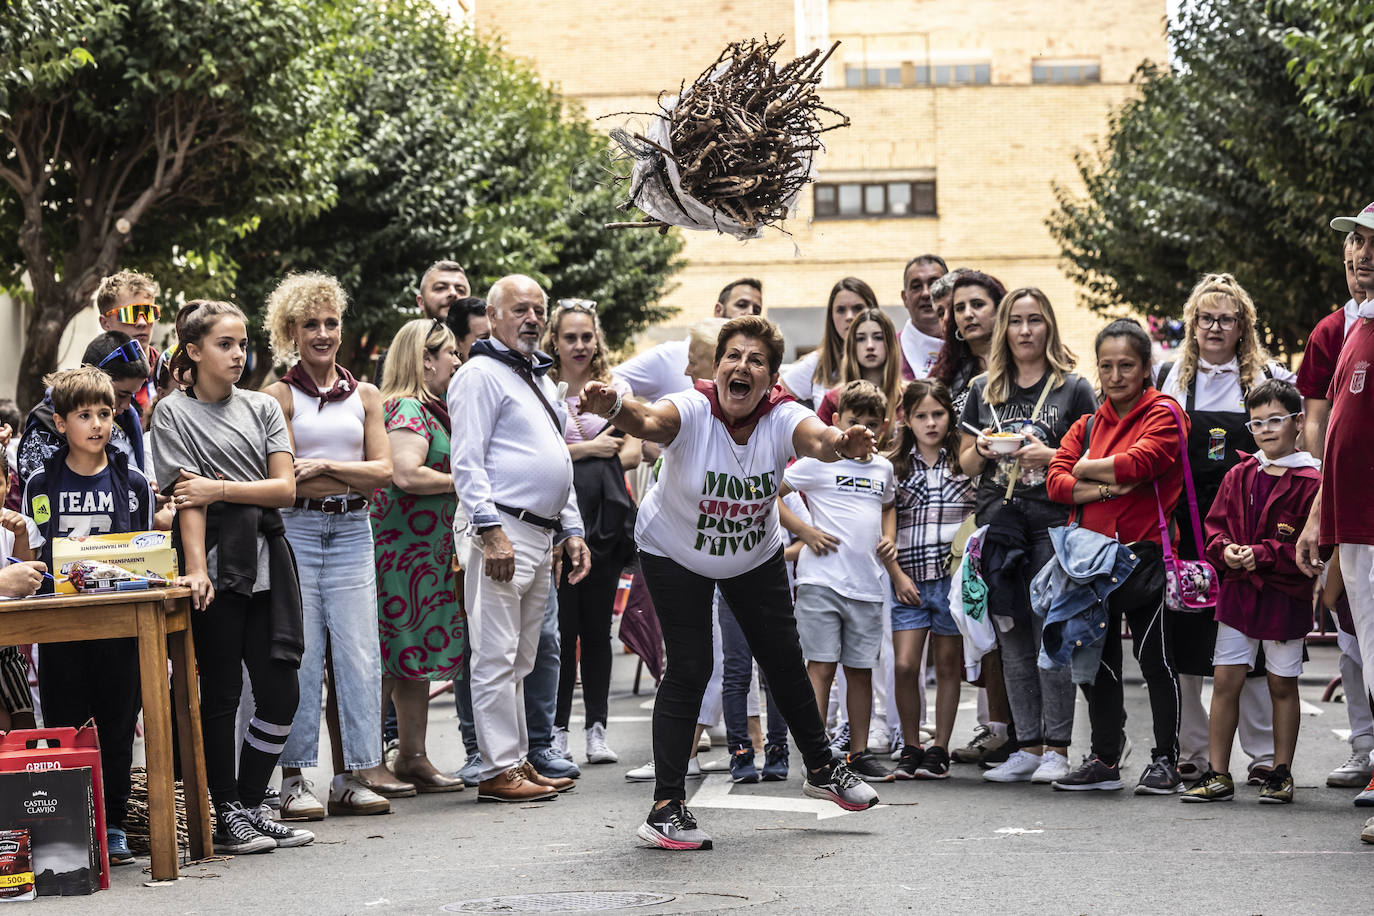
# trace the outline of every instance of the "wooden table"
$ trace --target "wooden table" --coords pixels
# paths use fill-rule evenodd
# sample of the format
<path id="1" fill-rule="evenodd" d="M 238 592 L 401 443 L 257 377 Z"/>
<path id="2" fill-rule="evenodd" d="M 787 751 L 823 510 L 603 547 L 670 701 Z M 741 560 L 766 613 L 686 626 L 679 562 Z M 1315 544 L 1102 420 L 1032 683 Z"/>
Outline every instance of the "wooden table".
<path id="1" fill-rule="evenodd" d="M 208 857 L 213 848 L 190 614 L 189 590 L 184 588 L 24 599 L 0 602 L 0 645 L 137 637 L 144 723 L 152 868 L 154 880 L 176 879 L 178 873 L 171 709 L 174 704 L 192 860 Z M 172 664 L 172 698 L 169 704 L 166 671 L 169 657 Z"/>

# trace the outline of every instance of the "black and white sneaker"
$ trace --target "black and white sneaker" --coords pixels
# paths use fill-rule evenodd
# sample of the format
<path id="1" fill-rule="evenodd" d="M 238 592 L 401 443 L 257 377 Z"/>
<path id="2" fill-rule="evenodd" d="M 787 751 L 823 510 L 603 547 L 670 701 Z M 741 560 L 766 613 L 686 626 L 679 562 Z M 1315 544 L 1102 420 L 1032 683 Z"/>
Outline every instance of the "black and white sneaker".
<path id="1" fill-rule="evenodd" d="M 833 752 L 841 756 L 847 754 L 850 749 L 850 731 L 848 721 L 839 726 L 833 735 L 830 742 L 830 746 Z"/>
<path id="2" fill-rule="evenodd" d="M 846 762 L 850 770 L 867 782 L 888 782 L 893 780 L 893 774 L 881 764 L 872 752 L 866 750 L 861 752 L 847 755 Z"/>
<path id="3" fill-rule="evenodd" d="M 893 772 L 894 778 L 898 780 L 910 780 L 915 778 L 916 771 L 920 767 L 924 754 L 924 749 L 918 746 L 907 745 L 902 748 L 899 760 Z"/>
<path id="4" fill-rule="evenodd" d="M 710 836 L 700 829 L 693 815 L 681 802 L 671 801 L 664 806 L 651 810 L 645 821 L 637 830 L 637 837 L 662 849 L 678 851 L 705 850 L 713 849 Z"/>
<path id="5" fill-rule="evenodd" d="M 1095 756 L 1084 757 L 1083 763 L 1066 776 L 1051 782 L 1052 787 L 1057 790 L 1074 791 L 1099 790 L 1122 790 L 1124 786 L 1120 778 L 1119 766 L 1108 766 Z"/>
<path id="6" fill-rule="evenodd" d="M 213 838 L 214 852 L 235 855 L 269 852 L 275 849 L 277 845 L 272 838 L 265 836 L 256 829 L 248 812 L 240 803 L 232 802 L 216 807 L 216 828 Z"/>
<path id="7" fill-rule="evenodd" d="M 831 801 L 848 811 L 858 811 L 870 808 L 879 803 L 877 792 L 841 760 L 836 760 L 815 772 L 808 772 L 803 785 L 803 794 L 809 797 Z"/>
<path id="8" fill-rule="evenodd" d="M 925 750 L 920 764 L 914 772 L 914 778 L 920 780 L 941 780 L 949 778 L 950 760 L 947 750 L 941 746 L 933 745 Z"/>
<path id="9" fill-rule="evenodd" d="M 307 830 L 293 827 L 272 818 L 270 807 L 265 803 L 258 808 L 246 811 L 251 826 L 260 834 L 274 841 L 276 847 L 289 848 L 308 845 L 315 840 L 315 835 Z"/>
<path id="10" fill-rule="evenodd" d="M 1161 755 L 1153 758 L 1152 762 L 1144 770 L 1134 791 L 1136 795 L 1165 795 L 1182 793 L 1186 788 L 1174 763 L 1167 756 Z"/>

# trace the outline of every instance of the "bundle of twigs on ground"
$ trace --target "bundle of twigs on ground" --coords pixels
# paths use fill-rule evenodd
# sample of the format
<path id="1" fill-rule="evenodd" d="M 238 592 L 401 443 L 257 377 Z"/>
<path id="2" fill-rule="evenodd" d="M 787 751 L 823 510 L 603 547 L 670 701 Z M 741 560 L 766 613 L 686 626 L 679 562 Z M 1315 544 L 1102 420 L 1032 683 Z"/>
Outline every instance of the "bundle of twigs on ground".
<path id="1" fill-rule="evenodd" d="M 850 124 L 847 116 L 822 104 L 817 91 L 826 64 L 839 42 L 822 55 L 820 48 L 780 66 L 774 59 L 784 42 L 750 40 L 730 44 L 715 62 L 673 99 L 660 99 L 660 109 L 643 135 L 617 129 L 610 134 L 626 155 L 636 160 L 623 210 L 635 206 L 651 216 L 648 220 L 607 224 L 608 228 L 658 227 L 665 232 L 668 225 L 726 232 L 742 238 L 758 237 L 763 227 L 780 223 L 791 214 L 800 191 L 811 180 L 815 156 L 822 147 L 820 134 Z"/>
<path id="2" fill-rule="evenodd" d="M 147 854 L 150 849 L 149 812 L 147 801 L 147 776 L 145 768 L 135 767 L 131 774 L 131 790 L 126 821 L 126 831 L 131 850 L 138 855 Z M 189 835 L 183 783 L 178 780 L 175 784 L 175 799 L 177 842 L 179 850 L 189 849 Z"/>

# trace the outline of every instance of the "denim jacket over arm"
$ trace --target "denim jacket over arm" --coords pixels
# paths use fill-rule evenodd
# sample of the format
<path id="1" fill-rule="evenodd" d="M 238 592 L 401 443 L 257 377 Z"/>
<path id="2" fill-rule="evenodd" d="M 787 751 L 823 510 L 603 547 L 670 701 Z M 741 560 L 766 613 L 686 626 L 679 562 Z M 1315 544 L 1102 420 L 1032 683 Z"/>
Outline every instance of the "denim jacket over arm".
<path id="1" fill-rule="evenodd" d="M 1047 669 L 1071 665 L 1074 683 L 1092 683 L 1101 657 L 1101 645 L 1107 629 L 1109 617 L 1106 604 L 1108 596 L 1124 583 L 1140 562 L 1135 551 L 1114 539 L 1078 526 L 1068 526 L 1048 530 L 1055 556 L 1033 578 L 1030 588 L 1032 610 L 1044 619 L 1043 639 L 1040 666 Z"/>

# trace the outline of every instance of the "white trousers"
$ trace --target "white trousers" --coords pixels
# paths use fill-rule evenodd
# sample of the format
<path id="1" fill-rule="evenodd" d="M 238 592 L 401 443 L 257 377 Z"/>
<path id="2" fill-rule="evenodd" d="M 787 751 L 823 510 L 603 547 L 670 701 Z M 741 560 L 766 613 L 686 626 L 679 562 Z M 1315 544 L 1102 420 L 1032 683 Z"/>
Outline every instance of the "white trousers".
<path id="1" fill-rule="evenodd" d="M 480 540 L 473 540 L 465 582 L 473 714 L 477 740 L 484 764 L 478 778 L 486 781 L 521 763 L 529 751 L 522 682 L 533 669 L 551 587 L 552 531 L 506 517 L 502 526 L 515 551 L 515 573 L 509 582 L 498 582 L 485 575 Z"/>
<path id="2" fill-rule="evenodd" d="M 1354 544 L 1339 544 L 1341 572 L 1344 579 L 1346 594 L 1351 610 L 1358 646 L 1362 656 L 1374 658 L 1374 545 Z M 1363 679 L 1366 691 L 1374 693 L 1374 665 L 1363 665 Z M 1348 682 L 1345 686 L 1347 698 L 1357 691 Z"/>
<path id="3" fill-rule="evenodd" d="M 1251 760 L 1251 767 L 1258 765 L 1272 766 L 1274 761 L 1273 718 L 1272 698 L 1269 693 L 1267 678 L 1246 678 L 1241 694 L 1237 732 L 1242 750 Z M 1201 698 L 1204 678 L 1200 676 L 1181 674 L 1179 678 L 1181 698 L 1179 728 L 1180 763 L 1192 762 L 1202 771 L 1208 770 L 1208 751 L 1210 743 L 1208 710 L 1203 706 Z"/>
<path id="4" fill-rule="evenodd" d="M 1363 658 L 1358 641 L 1354 635 L 1346 632 L 1337 624 L 1336 630 L 1337 644 L 1341 652 L 1338 665 L 1346 695 L 1346 705 L 1350 734 L 1349 742 L 1353 749 L 1368 751 L 1374 749 L 1374 719 L 1368 698 L 1361 695 L 1359 688 L 1364 682 Z"/>

